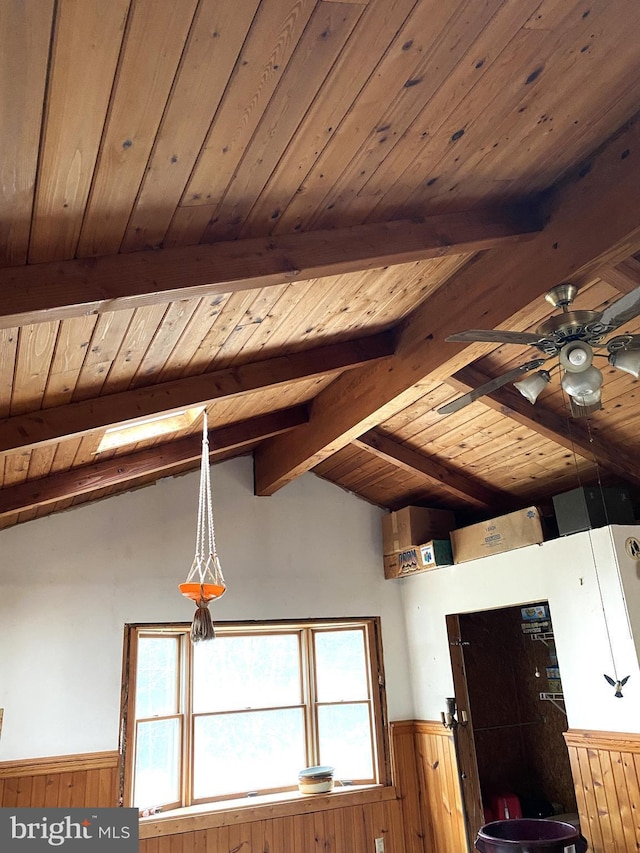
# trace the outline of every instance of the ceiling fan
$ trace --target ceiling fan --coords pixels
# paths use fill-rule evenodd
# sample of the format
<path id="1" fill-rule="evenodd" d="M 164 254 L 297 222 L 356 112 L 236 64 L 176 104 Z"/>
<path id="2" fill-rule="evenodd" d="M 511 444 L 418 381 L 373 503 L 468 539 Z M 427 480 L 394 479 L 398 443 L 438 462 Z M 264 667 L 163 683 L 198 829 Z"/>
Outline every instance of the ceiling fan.
<path id="1" fill-rule="evenodd" d="M 594 356 L 607 358 L 610 365 L 640 378 L 640 335 L 622 334 L 603 341 L 606 336 L 640 314 L 640 287 L 629 292 L 600 312 L 585 310 L 569 310 L 579 289 L 571 283 L 563 283 L 549 290 L 545 298 L 555 309 L 562 308 L 562 313 L 552 316 L 540 325 L 535 333 L 511 331 L 470 329 L 447 337 L 447 342 L 486 342 L 524 344 L 536 347 L 543 354 L 466 393 L 437 410 L 439 414 L 451 414 L 480 398 L 511 382 L 525 398 L 533 404 L 551 379 L 550 371 L 559 366 L 564 372 L 560 385 L 569 396 L 572 417 L 584 417 L 602 408 L 601 399 L 602 372 L 592 364 Z M 547 360 L 558 356 L 558 364 L 547 370 L 539 369 Z M 599 348 L 606 348 L 607 354 L 593 351 Z"/>

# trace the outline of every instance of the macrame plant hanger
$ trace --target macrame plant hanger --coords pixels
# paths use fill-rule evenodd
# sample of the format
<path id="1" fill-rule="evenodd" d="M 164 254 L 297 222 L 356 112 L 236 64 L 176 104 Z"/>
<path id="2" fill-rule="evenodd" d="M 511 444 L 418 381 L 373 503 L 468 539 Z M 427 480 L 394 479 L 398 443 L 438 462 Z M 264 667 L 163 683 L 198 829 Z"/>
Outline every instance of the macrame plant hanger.
<path id="1" fill-rule="evenodd" d="M 206 409 L 204 413 L 198 515 L 195 556 L 185 582 L 178 586 L 182 594 L 196 603 L 196 611 L 191 628 L 191 639 L 193 643 L 214 639 L 215 633 L 209 609 L 209 602 L 221 597 L 225 593 L 226 587 L 216 547 L 213 520 L 210 475 L 209 447 Z"/>

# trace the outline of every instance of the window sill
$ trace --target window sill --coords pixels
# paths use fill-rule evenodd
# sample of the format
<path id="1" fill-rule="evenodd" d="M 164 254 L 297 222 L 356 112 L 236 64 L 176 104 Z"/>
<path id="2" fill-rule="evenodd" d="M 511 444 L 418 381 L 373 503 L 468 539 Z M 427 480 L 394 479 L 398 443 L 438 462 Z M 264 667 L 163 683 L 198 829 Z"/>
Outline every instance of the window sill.
<path id="1" fill-rule="evenodd" d="M 369 785 L 338 788 L 327 794 L 301 794 L 297 792 L 288 792 L 198 805 L 165 812 L 140 819 L 139 832 L 140 839 L 170 835 L 256 821 L 359 805 L 396 799 L 396 790 L 393 786 Z"/>

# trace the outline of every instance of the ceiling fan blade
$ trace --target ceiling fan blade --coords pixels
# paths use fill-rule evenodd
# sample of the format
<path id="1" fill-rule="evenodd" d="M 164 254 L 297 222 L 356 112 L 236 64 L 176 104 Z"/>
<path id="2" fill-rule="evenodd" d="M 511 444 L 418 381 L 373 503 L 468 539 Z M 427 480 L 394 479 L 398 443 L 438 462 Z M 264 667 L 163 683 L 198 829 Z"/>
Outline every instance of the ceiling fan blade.
<path id="1" fill-rule="evenodd" d="M 471 329 L 448 336 L 445 340 L 449 342 L 487 342 L 521 344 L 535 344 L 540 340 L 540 336 L 533 333 L 511 331 L 493 330 L 481 330 Z"/>
<path id="2" fill-rule="evenodd" d="M 442 407 L 437 410 L 438 414 L 451 414 L 456 412 L 480 398 L 519 378 L 523 374 L 538 368 L 544 363 L 546 359 L 535 359 L 509 371 L 468 392 Z"/>
<path id="3" fill-rule="evenodd" d="M 628 321 L 640 315 L 640 286 L 626 294 L 604 309 L 598 321 L 614 329 L 617 328 Z"/>
<path id="4" fill-rule="evenodd" d="M 611 338 L 600 346 L 606 346 L 610 354 L 623 350 L 640 349 L 640 334 L 633 335 L 627 334 L 623 334 Z"/>

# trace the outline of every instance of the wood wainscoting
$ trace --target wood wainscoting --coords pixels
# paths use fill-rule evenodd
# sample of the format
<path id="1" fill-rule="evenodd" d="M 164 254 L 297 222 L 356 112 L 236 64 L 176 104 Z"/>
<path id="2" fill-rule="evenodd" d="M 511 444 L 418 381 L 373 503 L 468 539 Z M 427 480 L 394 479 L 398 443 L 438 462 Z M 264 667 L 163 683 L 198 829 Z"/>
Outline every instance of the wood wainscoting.
<path id="1" fill-rule="evenodd" d="M 467 850 L 463 812 L 453 734 L 439 722 L 423 721 L 405 721 L 391 724 L 392 765 L 393 775 L 402 804 L 405 845 L 406 853 L 462 853 Z"/>
<path id="2" fill-rule="evenodd" d="M 323 851 L 334 853 L 370 853 L 375 850 L 375 838 L 384 838 L 384 853 L 405 853 L 401 804 L 392 788 L 378 788 L 316 795 L 265 805 L 234 807 L 172 819 L 169 814 L 143 820 L 140 826 L 140 853 L 268 853 L 313 853 Z"/>
<path id="3" fill-rule="evenodd" d="M 117 751 L 94 753 L 0 762 L 0 807 L 112 807 L 118 805 L 118 774 L 119 756 Z"/>
<path id="4" fill-rule="evenodd" d="M 337 796 L 308 797 L 298 801 L 240 810 L 227 810 L 201 815 L 193 820 L 150 819 L 141 823 L 140 853 L 188 853 L 205 850 L 209 853 L 264 853 L 311 853 L 322 849 L 336 853 L 370 853 L 374 848 L 374 838 L 383 837 L 385 842 L 385 853 L 460 853 L 467 850 L 453 737 L 439 722 L 401 721 L 390 725 L 394 789 L 345 792 Z M 115 806 L 118 799 L 118 753 L 114 751 L 0 763 L 0 807 L 53 806 L 64 807 Z"/>
<path id="5" fill-rule="evenodd" d="M 582 830 L 589 843 L 589 853 L 636 853 L 640 848 L 640 734 L 636 734 L 574 730 L 570 729 L 565 734 L 570 760 Z"/>
<path id="6" fill-rule="evenodd" d="M 383 837 L 385 853 L 462 853 L 466 848 L 452 735 L 439 722 L 403 721 L 390 724 L 394 787 L 340 792 L 250 808 L 221 810 L 174 820 L 167 815 L 142 821 L 140 829 L 140 853 L 187 853 L 204 850 L 208 853 L 265 853 L 312 853 L 323 849 L 332 853 L 372 853 L 375 838 Z M 66 807 L 115 806 L 118 798 L 118 752 L 106 752 L 0 763 L 0 807 L 52 806 Z"/>
<path id="7" fill-rule="evenodd" d="M 457 853 L 473 848 L 473 838 L 468 848 L 465 836 L 463 813 L 453 737 L 439 722 L 409 721 L 392 724 L 392 762 L 397 791 L 402 803 L 405 849 L 407 853 Z M 637 853 L 640 848 L 640 734 L 570 730 L 565 735 L 571 766 L 582 830 L 589 843 L 589 853 Z"/>
<path id="8" fill-rule="evenodd" d="M 168 821 L 162 829 L 150 822 L 141 826 L 140 853 L 190 853 L 206 849 L 207 853 L 264 853 L 310 853 L 324 849 L 336 853 L 371 853 L 376 836 L 385 838 L 385 853 L 460 853 L 467 849 L 453 736 L 439 722 L 405 721 L 391 724 L 391 752 L 395 789 L 378 789 L 378 794 L 354 791 L 335 797 L 306 798 L 300 803 L 274 804 L 266 810 L 220 812 L 202 828 Z M 636 853 L 640 847 L 640 734 L 569 730 L 565 735 L 570 758 L 582 828 L 593 853 Z M 41 806 L 77 807 L 117 805 L 118 792 L 118 755 L 116 751 L 0 763 L 0 807 Z"/>
<path id="9" fill-rule="evenodd" d="M 370 853 L 374 848 L 374 838 L 383 837 L 385 853 L 405 853 L 403 822 L 403 805 L 394 788 L 378 788 L 371 789 L 337 790 L 335 794 L 301 798 L 285 802 L 234 809 L 230 808 L 195 816 L 172 819 L 169 814 L 143 820 L 140 826 L 140 853 L 193 853 L 205 850 L 209 853 L 308 853 L 325 850 L 335 853 Z M 0 763 L 0 807 L 104 807 L 117 805 L 119 756 L 116 751 L 4 762 Z M 403 786 L 414 789 L 418 782 L 404 778 Z"/>

